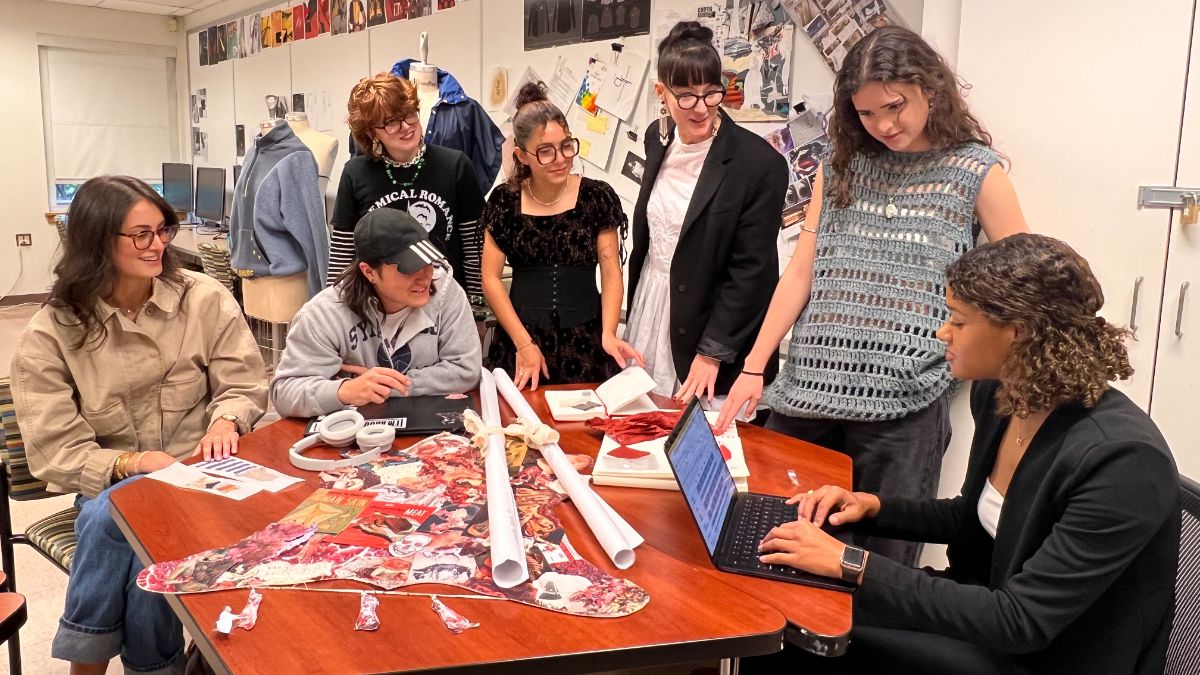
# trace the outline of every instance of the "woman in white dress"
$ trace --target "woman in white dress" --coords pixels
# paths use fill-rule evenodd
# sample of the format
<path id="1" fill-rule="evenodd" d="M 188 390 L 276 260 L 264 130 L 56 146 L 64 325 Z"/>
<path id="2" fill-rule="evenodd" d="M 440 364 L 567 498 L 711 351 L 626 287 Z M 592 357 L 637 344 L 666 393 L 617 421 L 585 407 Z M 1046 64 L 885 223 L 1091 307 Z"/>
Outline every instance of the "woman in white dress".
<path id="1" fill-rule="evenodd" d="M 663 118 L 648 130 L 645 141 L 647 164 L 633 221 L 633 247 L 629 264 L 629 307 L 627 341 L 645 357 L 646 368 L 656 382 L 655 392 L 685 401 L 696 395 L 711 400 L 726 393 L 739 373 L 763 318 L 779 273 L 776 246 L 788 177 L 787 161 L 762 138 L 739 127 L 718 108 L 725 95 L 719 55 L 712 45 L 712 31 L 695 22 L 679 22 L 659 45 L 657 95 L 662 105 Z M 773 362 L 763 374 L 769 382 L 777 367 Z"/>

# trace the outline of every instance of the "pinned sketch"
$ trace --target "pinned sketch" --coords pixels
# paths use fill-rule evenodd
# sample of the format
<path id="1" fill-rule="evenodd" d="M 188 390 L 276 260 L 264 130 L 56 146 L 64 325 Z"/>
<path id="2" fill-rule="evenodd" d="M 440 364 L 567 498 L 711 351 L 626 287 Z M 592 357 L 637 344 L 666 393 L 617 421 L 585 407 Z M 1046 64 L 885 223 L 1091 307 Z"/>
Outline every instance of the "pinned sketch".
<path id="1" fill-rule="evenodd" d="M 650 27 L 651 0 L 585 0 L 582 13 L 583 29 L 582 38 L 584 42 L 648 34 Z"/>
<path id="2" fill-rule="evenodd" d="M 581 18 L 583 0 L 524 0 L 524 47 L 526 51 L 548 47 L 582 42 Z"/>

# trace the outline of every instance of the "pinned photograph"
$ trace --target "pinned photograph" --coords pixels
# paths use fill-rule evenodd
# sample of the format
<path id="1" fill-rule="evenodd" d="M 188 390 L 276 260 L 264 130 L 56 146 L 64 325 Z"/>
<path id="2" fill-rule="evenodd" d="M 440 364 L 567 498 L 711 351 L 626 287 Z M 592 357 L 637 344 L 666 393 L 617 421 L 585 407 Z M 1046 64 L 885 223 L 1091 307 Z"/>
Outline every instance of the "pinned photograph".
<path id="1" fill-rule="evenodd" d="M 209 65 L 210 61 L 208 39 L 208 30 L 202 30 L 197 33 L 199 56 L 199 63 L 201 66 L 205 66 Z"/>
<path id="2" fill-rule="evenodd" d="M 348 25 L 348 32 L 353 33 L 365 30 L 366 26 L 366 13 L 362 0 L 348 0 L 348 8 L 347 17 Z"/>
<path id="3" fill-rule="evenodd" d="M 621 174 L 640 185 L 643 179 L 645 168 L 645 159 L 630 151 L 627 155 L 623 164 Z"/>
<path id="4" fill-rule="evenodd" d="M 583 0 L 524 0 L 524 47 L 526 51 L 548 47 L 579 43 L 583 40 L 581 19 Z"/>

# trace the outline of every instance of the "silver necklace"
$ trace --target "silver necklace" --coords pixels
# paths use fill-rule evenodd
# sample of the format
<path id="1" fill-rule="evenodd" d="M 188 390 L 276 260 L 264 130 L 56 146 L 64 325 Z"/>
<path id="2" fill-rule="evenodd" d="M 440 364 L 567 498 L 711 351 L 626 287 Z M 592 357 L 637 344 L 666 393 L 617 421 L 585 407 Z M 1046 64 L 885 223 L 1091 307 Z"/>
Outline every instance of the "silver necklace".
<path id="1" fill-rule="evenodd" d="M 924 168 L 924 163 L 915 167 L 913 172 L 909 175 L 899 189 L 889 195 L 884 210 L 884 214 L 887 219 L 891 219 L 899 215 L 899 209 L 894 203 L 894 199 L 901 194 L 908 188 L 914 177 L 918 176 Z"/>
<path id="2" fill-rule="evenodd" d="M 534 201 L 543 206 L 548 207 L 552 206 L 559 202 L 564 195 L 569 185 L 569 180 L 568 180 L 554 199 L 548 202 L 541 201 L 534 192 L 532 186 L 532 182 L 527 182 L 525 186 L 528 193 Z"/>
<path id="3" fill-rule="evenodd" d="M 406 162 L 401 162 L 394 160 L 386 154 L 381 155 L 384 161 L 388 166 L 400 168 L 410 168 L 418 164 L 423 158 L 425 154 L 426 145 L 422 142 L 416 155 L 410 160 Z"/>

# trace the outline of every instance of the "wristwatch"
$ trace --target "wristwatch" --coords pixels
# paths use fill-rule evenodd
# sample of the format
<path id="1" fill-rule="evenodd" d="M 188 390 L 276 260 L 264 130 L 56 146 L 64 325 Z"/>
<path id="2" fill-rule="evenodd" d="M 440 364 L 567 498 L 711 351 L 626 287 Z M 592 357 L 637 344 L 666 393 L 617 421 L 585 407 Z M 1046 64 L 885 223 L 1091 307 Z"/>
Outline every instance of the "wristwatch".
<path id="1" fill-rule="evenodd" d="M 842 579 L 849 583 L 857 583 L 859 576 L 862 572 L 866 556 L 866 551 L 861 548 L 848 545 L 844 548 L 840 562 Z"/>
<path id="2" fill-rule="evenodd" d="M 238 417 L 235 415 L 226 413 L 219 416 L 213 420 L 214 424 L 216 420 L 223 420 L 228 421 L 234 424 L 234 426 L 240 429 Z"/>

